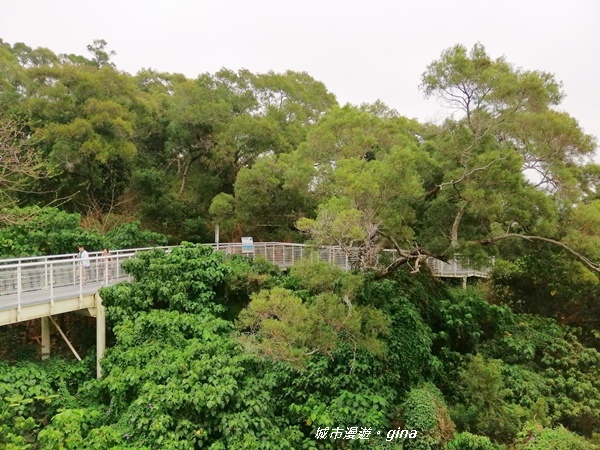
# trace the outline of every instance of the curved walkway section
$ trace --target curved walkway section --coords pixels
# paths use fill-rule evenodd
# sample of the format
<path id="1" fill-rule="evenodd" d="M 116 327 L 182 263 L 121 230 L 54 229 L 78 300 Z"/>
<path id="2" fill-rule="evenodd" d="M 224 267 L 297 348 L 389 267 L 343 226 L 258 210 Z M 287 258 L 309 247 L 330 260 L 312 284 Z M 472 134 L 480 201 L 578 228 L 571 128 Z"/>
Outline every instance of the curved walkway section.
<path id="1" fill-rule="evenodd" d="M 92 315 L 96 315 L 97 298 L 96 294 L 100 287 L 131 279 L 124 271 L 122 265 L 124 261 L 149 248 L 114 250 L 109 257 L 103 256 L 98 252 L 90 253 L 90 266 L 85 268 L 73 254 L 0 260 L 0 326 L 77 310 L 85 310 Z M 347 270 L 351 268 L 351 257 L 339 247 L 332 246 L 315 248 L 304 244 L 272 243 L 255 243 L 249 246 L 238 243 L 209 244 L 216 250 L 231 254 L 245 255 L 249 257 L 263 257 L 283 269 L 287 269 L 300 261 L 308 259 L 325 261 Z M 441 277 L 465 278 L 470 277 L 488 277 L 489 269 L 473 269 L 456 261 L 444 262 L 429 257 L 428 263 L 434 275 Z M 173 247 L 156 247 L 168 252 Z"/>

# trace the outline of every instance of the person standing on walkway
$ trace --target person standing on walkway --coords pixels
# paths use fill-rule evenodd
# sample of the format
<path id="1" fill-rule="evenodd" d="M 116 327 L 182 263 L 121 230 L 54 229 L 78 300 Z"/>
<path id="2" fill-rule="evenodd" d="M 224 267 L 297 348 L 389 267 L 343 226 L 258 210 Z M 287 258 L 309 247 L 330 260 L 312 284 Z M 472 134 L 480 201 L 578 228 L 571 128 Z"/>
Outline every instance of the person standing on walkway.
<path id="1" fill-rule="evenodd" d="M 78 246 L 79 251 L 78 255 L 82 268 L 82 284 L 86 284 L 89 277 L 89 273 L 91 265 L 89 254 L 85 249 L 83 245 Z"/>
<path id="2" fill-rule="evenodd" d="M 114 263 L 112 259 L 110 251 L 106 248 L 104 248 L 102 254 L 103 260 L 101 261 L 102 267 L 102 276 L 103 284 L 108 284 L 108 282 L 112 281 L 113 277 L 113 271 Z"/>

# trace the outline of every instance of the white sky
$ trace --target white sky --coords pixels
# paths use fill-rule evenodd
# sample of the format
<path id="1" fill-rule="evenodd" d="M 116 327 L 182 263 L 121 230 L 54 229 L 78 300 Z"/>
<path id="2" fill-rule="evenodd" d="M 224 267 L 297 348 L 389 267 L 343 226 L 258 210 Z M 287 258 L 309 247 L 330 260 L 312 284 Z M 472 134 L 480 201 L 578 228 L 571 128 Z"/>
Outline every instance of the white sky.
<path id="1" fill-rule="evenodd" d="M 439 57 L 442 51 L 458 43 L 470 47 L 480 41 L 493 58 L 504 55 L 509 62 L 524 69 L 550 71 L 562 82 L 567 96 L 561 107 L 577 119 L 586 132 L 600 137 L 600 0 L 418 0 L 411 2 L 395 0 L 167 0 L 0 0 L 0 38 L 9 43 L 23 42 L 32 47 L 46 47 L 57 53 L 86 54 L 86 45 L 99 38 L 108 41 L 108 48 L 118 53 L 114 60 L 119 69 L 134 73 L 144 66 L 161 71 L 182 73 L 191 78 L 205 72 L 212 73 L 223 67 L 235 70 L 245 68 L 257 73 L 288 70 L 305 71 L 328 87 L 342 104 L 348 102 L 356 104 L 381 100 L 405 116 L 437 121 L 447 112 L 434 100 L 425 100 L 418 88 L 421 75 L 428 64 Z"/>

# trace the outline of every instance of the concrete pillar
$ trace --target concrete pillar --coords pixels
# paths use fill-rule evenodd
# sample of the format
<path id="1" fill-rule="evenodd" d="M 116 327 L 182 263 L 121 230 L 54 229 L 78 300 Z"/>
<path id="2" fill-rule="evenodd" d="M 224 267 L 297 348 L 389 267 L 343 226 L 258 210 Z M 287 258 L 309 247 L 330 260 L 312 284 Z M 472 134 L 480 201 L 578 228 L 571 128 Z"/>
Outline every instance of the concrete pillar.
<path id="1" fill-rule="evenodd" d="M 467 277 L 463 277 L 462 280 L 462 285 L 463 289 L 466 289 L 467 287 Z"/>
<path id="2" fill-rule="evenodd" d="M 50 338 L 50 324 L 49 317 L 43 317 L 39 320 L 41 320 L 41 356 L 42 360 L 46 360 L 50 358 L 51 349 Z"/>
<path id="3" fill-rule="evenodd" d="M 97 378 L 101 378 L 102 374 L 100 362 L 104 354 L 106 343 L 106 326 L 105 309 L 102 303 L 101 297 L 96 293 L 96 303 L 97 313 L 96 317 L 97 327 L 96 331 L 97 345 L 96 354 L 97 352 Z"/>

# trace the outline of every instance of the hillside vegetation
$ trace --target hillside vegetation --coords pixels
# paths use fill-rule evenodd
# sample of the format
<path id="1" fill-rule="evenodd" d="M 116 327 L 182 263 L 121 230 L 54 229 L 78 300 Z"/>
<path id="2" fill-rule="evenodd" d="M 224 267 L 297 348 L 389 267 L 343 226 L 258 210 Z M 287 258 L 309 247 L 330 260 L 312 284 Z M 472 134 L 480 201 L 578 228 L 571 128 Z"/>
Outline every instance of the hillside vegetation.
<path id="1" fill-rule="evenodd" d="M 552 74 L 514 67 L 504 58 L 491 59 L 482 45 L 450 47 L 425 69 L 420 89 L 451 112 L 441 124 L 419 123 L 382 104 L 340 105 L 325 85 L 305 73 L 256 73 L 225 70 L 192 78 L 144 69 L 134 76 L 117 70 L 104 40 L 90 44 L 88 57 L 0 42 L 0 258 L 74 252 L 79 244 L 93 250 L 185 243 L 171 252 L 148 251 L 125 263 L 134 281 L 101 289 L 111 333 L 100 380 L 94 379 L 94 330 L 89 318 L 62 316 L 61 323 L 86 358 L 81 363 L 58 357 L 38 363 L 34 323 L 0 327 L 0 447 L 10 449 L 314 449 L 339 448 L 485 450 L 502 449 L 573 450 L 600 448 L 600 312 L 598 275 L 600 271 L 600 167 L 591 161 L 597 144 L 560 105 L 565 94 Z M 222 255 L 196 243 L 211 242 L 218 225 L 222 243 L 253 235 L 255 241 L 306 242 L 339 246 L 351 256 L 353 270 L 346 272 L 324 263 L 305 262 L 284 273 L 264 260 Z M 475 266 L 496 259 L 491 278 L 462 288 L 433 278 L 424 262 L 427 257 L 469 259 Z"/>

